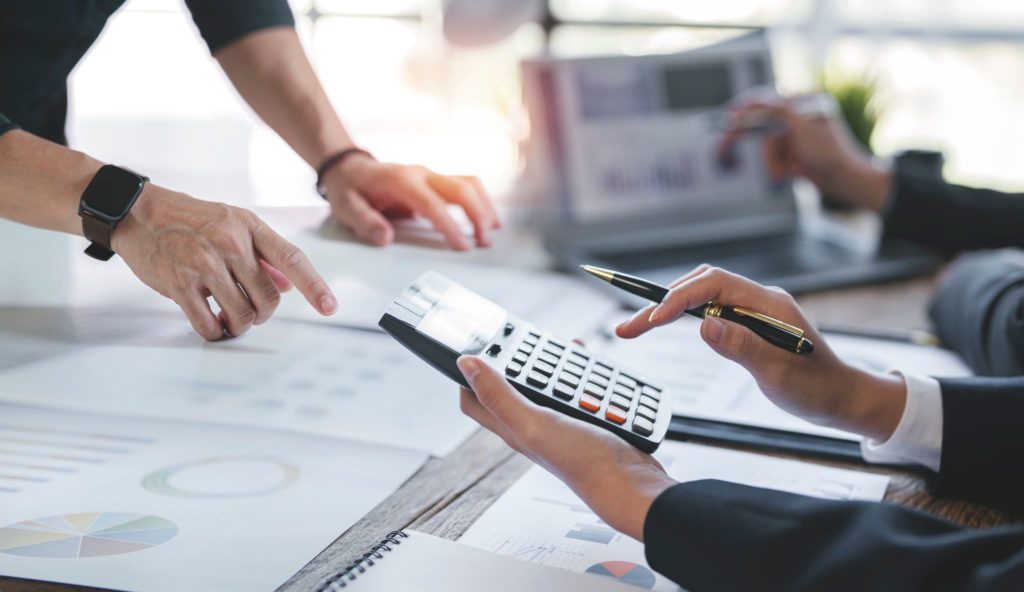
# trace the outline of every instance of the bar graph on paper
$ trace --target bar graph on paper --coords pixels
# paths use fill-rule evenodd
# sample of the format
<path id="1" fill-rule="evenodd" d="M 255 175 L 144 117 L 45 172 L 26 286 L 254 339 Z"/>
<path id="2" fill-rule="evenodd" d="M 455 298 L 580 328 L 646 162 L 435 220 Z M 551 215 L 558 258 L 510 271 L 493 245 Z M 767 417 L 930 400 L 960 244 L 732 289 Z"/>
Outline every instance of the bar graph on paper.
<path id="1" fill-rule="evenodd" d="M 103 433 L 73 432 L 51 429 L 43 425 L 0 422 L 0 494 L 16 494 L 30 490 L 33 486 L 46 484 L 128 454 L 143 446 L 153 443 L 152 439 Z"/>

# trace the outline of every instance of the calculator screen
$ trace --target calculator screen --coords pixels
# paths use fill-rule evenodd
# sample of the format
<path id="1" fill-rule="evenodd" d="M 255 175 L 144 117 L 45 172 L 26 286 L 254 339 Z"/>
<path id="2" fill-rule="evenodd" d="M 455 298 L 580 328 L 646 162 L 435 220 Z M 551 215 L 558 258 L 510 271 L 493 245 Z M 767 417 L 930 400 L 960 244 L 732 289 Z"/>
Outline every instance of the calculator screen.
<path id="1" fill-rule="evenodd" d="M 460 286 L 454 284 L 447 287 L 441 297 L 427 312 L 417 326 L 418 330 L 455 351 L 472 355 L 479 354 L 504 325 L 507 314 L 503 309 L 486 299 Z"/>

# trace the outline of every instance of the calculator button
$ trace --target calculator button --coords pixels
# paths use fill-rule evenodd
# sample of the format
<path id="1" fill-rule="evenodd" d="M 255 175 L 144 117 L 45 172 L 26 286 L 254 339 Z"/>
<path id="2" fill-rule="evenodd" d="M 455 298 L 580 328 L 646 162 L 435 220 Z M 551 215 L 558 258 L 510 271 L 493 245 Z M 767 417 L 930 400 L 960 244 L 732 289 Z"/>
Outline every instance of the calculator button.
<path id="1" fill-rule="evenodd" d="M 602 362 L 597 362 L 594 367 L 593 372 L 602 376 L 606 378 L 610 378 L 613 372 L 612 366 Z"/>
<path id="2" fill-rule="evenodd" d="M 576 364 L 568 361 L 563 369 L 566 373 L 567 372 L 580 378 L 582 378 L 584 372 L 584 368 Z"/>
<path id="3" fill-rule="evenodd" d="M 580 379 L 570 374 L 561 373 L 558 378 L 559 381 L 568 384 L 574 388 L 580 384 Z"/>
<path id="4" fill-rule="evenodd" d="M 580 399 L 579 403 L 579 407 L 591 412 L 595 413 L 599 411 L 601 406 L 601 401 L 598 399 L 588 395 L 583 395 Z"/>
<path id="5" fill-rule="evenodd" d="M 558 356 L 551 354 L 547 352 L 542 352 L 538 357 L 538 359 L 552 365 L 557 365 L 560 359 Z"/>
<path id="6" fill-rule="evenodd" d="M 501 353 L 502 349 L 500 345 L 496 344 L 492 344 L 488 349 L 486 353 L 492 357 L 497 357 Z"/>
<path id="7" fill-rule="evenodd" d="M 579 365 L 585 367 L 589 361 L 588 357 L 578 352 L 573 351 L 570 355 L 569 361 Z"/>
<path id="8" fill-rule="evenodd" d="M 623 386 L 624 385 L 616 384 L 613 390 L 614 393 L 628 399 L 628 400 L 632 400 L 634 393 L 634 389 Z"/>
<path id="9" fill-rule="evenodd" d="M 606 410 L 605 415 L 606 419 L 612 422 L 620 425 L 625 423 L 627 418 L 625 411 L 613 406 L 609 406 Z"/>
<path id="10" fill-rule="evenodd" d="M 543 351 L 559 358 L 562 358 L 563 350 L 553 347 L 549 344 L 544 346 Z"/>
<path id="11" fill-rule="evenodd" d="M 553 392 L 555 396 L 566 401 L 572 400 L 574 396 L 574 389 L 562 383 L 557 383 L 554 388 Z"/>
<path id="12" fill-rule="evenodd" d="M 519 351 L 513 356 L 513 361 L 514 361 L 520 364 L 525 364 L 529 356 L 527 352 Z"/>
<path id="13" fill-rule="evenodd" d="M 598 374 L 592 372 L 589 378 L 590 381 L 604 388 L 608 387 L 610 383 L 608 379 Z"/>
<path id="14" fill-rule="evenodd" d="M 626 386 L 630 388 L 636 388 L 637 384 L 637 381 L 631 377 L 625 374 L 620 374 L 617 379 L 617 382 Z"/>
<path id="15" fill-rule="evenodd" d="M 573 357 L 574 356 L 582 359 L 585 366 L 585 362 L 589 362 L 590 358 L 589 355 L 582 351 L 581 351 L 576 350 L 572 352 Z"/>
<path id="16" fill-rule="evenodd" d="M 642 389 L 642 394 L 650 397 L 656 401 L 660 401 L 660 396 L 661 390 L 656 388 L 649 385 L 645 385 Z"/>
<path id="17" fill-rule="evenodd" d="M 514 332 L 515 328 L 514 324 L 510 323 L 506 323 L 504 327 L 503 333 L 506 337 L 510 335 Z"/>
<path id="18" fill-rule="evenodd" d="M 649 408 L 656 412 L 658 408 L 658 402 L 646 395 L 641 395 L 639 405 Z"/>
<path id="19" fill-rule="evenodd" d="M 554 366 L 545 362 L 541 361 L 537 361 L 534 365 L 534 370 L 543 374 L 549 377 L 553 375 L 555 368 Z"/>
<path id="20" fill-rule="evenodd" d="M 534 346 L 529 344 L 522 344 L 519 349 L 519 351 L 524 353 L 528 355 L 533 352 L 534 348 Z"/>
<path id="21" fill-rule="evenodd" d="M 566 346 L 566 343 L 558 339 L 553 338 L 549 339 L 549 344 L 560 349 L 561 350 L 565 350 Z"/>
<path id="22" fill-rule="evenodd" d="M 598 399 L 603 399 L 604 397 L 605 389 L 591 382 L 588 382 L 585 387 L 584 392 Z"/>
<path id="23" fill-rule="evenodd" d="M 544 376 L 544 375 L 537 372 L 531 372 L 527 377 L 527 383 L 533 386 L 540 388 L 545 388 L 548 383 L 548 377 Z"/>
<path id="24" fill-rule="evenodd" d="M 522 365 L 516 362 L 511 362 L 506 369 L 506 373 L 508 376 L 515 377 L 521 373 L 522 369 Z"/>
<path id="25" fill-rule="evenodd" d="M 619 395 L 613 395 L 610 400 L 610 404 L 618 407 L 624 410 L 624 411 L 628 411 L 631 405 L 631 401 L 628 399 Z"/>
<path id="26" fill-rule="evenodd" d="M 642 436 L 649 436 L 653 433 L 654 427 L 653 423 L 649 420 L 643 417 L 636 417 L 633 422 L 632 429 L 634 432 Z"/>
<path id="27" fill-rule="evenodd" d="M 656 417 L 656 411 L 644 406 L 638 406 L 636 413 L 637 415 L 645 418 L 651 421 L 655 421 Z"/>
<path id="28" fill-rule="evenodd" d="M 532 345 L 536 344 L 539 340 L 540 336 L 538 333 L 531 331 L 524 339 L 525 342 Z"/>

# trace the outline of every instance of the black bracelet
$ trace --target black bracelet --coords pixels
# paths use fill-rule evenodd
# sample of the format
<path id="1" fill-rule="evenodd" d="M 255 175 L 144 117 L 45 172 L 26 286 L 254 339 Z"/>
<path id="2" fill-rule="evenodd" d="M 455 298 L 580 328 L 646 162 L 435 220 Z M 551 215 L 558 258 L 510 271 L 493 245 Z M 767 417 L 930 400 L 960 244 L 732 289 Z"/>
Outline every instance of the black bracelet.
<path id="1" fill-rule="evenodd" d="M 374 156 L 369 152 L 360 148 L 352 147 L 333 154 L 327 157 L 317 169 L 316 192 L 325 199 L 327 198 L 327 190 L 323 183 L 324 176 L 330 169 L 340 164 L 346 159 L 351 156 L 359 154 L 370 158 L 376 160 Z"/>

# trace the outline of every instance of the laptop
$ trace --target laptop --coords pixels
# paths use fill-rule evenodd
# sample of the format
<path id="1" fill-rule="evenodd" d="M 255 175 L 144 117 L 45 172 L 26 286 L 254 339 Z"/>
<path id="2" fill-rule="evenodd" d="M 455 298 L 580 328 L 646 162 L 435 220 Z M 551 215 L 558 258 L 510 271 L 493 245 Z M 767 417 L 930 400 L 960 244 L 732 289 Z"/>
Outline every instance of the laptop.
<path id="1" fill-rule="evenodd" d="M 702 263 L 709 263 L 794 293 L 908 277 L 933 271 L 940 261 L 935 254 L 914 244 L 895 240 L 870 240 L 841 226 L 803 222 L 794 183 L 772 183 L 763 167 L 758 136 L 743 139 L 726 162 L 716 154 L 723 107 L 737 93 L 774 84 L 771 54 L 766 34 L 759 31 L 692 51 L 663 55 L 531 60 L 523 64 L 524 90 L 533 128 L 527 172 L 539 192 L 552 196 L 543 233 L 546 247 L 566 270 L 586 263 L 628 272 L 665 284 Z M 617 294 L 632 305 L 640 302 L 628 294 Z"/>

